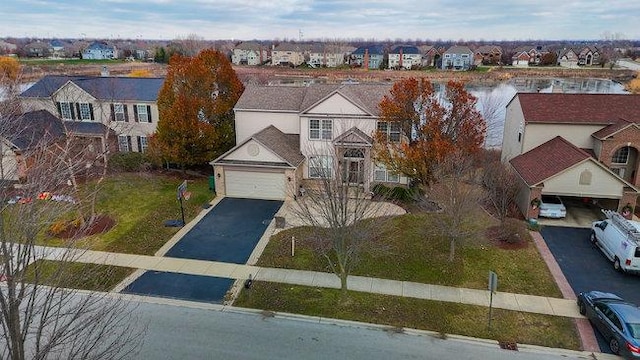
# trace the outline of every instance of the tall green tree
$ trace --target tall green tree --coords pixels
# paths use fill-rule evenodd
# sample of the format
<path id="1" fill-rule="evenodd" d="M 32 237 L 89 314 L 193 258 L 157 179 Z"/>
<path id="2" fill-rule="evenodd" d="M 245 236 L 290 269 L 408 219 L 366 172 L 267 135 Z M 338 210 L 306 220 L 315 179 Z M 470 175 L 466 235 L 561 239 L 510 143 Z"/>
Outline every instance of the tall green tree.
<path id="1" fill-rule="evenodd" d="M 220 52 L 213 50 L 204 50 L 195 57 L 186 57 L 179 55 L 174 55 L 169 62 L 168 73 L 158 98 L 158 105 L 160 116 L 156 132 L 150 139 L 150 153 L 164 161 L 180 165 L 183 169 L 187 166 L 203 164 L 222 154 L 233 146 L 235 138 L 233 122 L 234 118 L 233 109 L 244 88 L 227 58 Z"/>

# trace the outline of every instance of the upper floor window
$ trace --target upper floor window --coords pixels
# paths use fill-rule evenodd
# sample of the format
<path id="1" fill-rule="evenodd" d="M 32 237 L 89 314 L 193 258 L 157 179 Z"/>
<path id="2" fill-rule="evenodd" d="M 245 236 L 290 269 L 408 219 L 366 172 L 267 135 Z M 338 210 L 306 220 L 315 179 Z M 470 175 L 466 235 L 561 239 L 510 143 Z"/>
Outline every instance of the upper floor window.
<path id="1" fill-rule="evenodd" d="M 400 138 L 401 130 L 399 122 L 377 122 L 377 130 L 384 135 L 387 140 L 393 142 L 399 142 Z"/>
<path id="2" fill-rule="evenodd" d="M 67 102 L 59 102 L 59 108 L 62 119 L 71 120 L 73 119 L 72 114 L 72 108 L 71 103 Z"/>
<path id="3" fill-rule="evenodd" d="M 316 119 L 311 119 L 309 122 L 309 138 L 313 140 L 332 140 L 332 119 L 324 119 L 320 120 Z"/>
<path id="4" fill-rule="evenodd" d="M 93 120 L 93 113 L 91 104 L 87 103 L 79 103 L 78 105 L 79 115 L 79 119 L 81 120 L 85 120 L 90 121 L 88 120 Z"/>
<path id="5" fill-rule="evenodd" d="M 136 117 L 136 121 L 141 122 L 151 122 L 150 106 L 142 104 L 136 104 L 134 107 Z"/>
<path id="6" fill-rule="evenodd" d="M 115 103 L 114 105 L 113 103 L 114 119 L 116 121 L 127 121 L 126 116 L 126 108 L 124 104 L 120 103 Z"/>
<path id="7" fill-rule="evenodd" d="M 612 157 L 612 163 L 615 164 L 627 164 L 629 156 L 629 148 L 630 147 L 626 146 L 617 150 Z"/>

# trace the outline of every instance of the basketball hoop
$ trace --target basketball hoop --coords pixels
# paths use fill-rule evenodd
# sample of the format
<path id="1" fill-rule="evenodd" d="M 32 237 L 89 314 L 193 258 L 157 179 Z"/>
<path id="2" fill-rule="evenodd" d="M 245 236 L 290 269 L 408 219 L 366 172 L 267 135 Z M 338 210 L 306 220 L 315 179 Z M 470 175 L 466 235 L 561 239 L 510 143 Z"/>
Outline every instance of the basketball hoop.
<path id="1" fill-rule="evenodd" d="M 189 200 L 191 196 L 191 192 L 184 192 L 183 195 L 184 200 L 188 201 Z"/>

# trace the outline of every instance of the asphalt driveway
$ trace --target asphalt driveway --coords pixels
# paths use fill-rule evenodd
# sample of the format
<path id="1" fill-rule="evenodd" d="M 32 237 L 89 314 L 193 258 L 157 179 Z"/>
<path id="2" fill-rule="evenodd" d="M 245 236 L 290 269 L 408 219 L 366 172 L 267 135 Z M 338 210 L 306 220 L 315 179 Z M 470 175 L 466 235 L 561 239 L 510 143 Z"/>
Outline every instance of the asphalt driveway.
<path id="1" fill-rule="evenodd" d="M 245 264 L 256 245 L 276 213 L 282 205 L 282 201 L 230 198 L 224 198 L 174 246 L 164 256 L 173 257 L 226 262 L 241 264 Z"/>
<path id="2" fill-rule="evenodd" d="M 614 293 L 631 302 L 640 305 L 640 276 L 623 274 L 614 270 L 611 262 L 604 256 L 600 250 L 589 241 L 590 229 L 582 228 L 543 226 L 540 232 L 546 243 L 576 295 L 580 292 L 592 290 L 598 290 Z M 603 352 L 610 352 L 607 342 L 594 327 L 599 346 Z"/>
<path id="3" fill-rule="evenodd" d="M 124 293 L 142 295 L 148 295 L 171 298 L 193 301 L 216 303 L 222 303 L 226 293 L 235 281 L 231 279 L 164 272 L 152 271 L 148 271 L 121 291 Z"/>

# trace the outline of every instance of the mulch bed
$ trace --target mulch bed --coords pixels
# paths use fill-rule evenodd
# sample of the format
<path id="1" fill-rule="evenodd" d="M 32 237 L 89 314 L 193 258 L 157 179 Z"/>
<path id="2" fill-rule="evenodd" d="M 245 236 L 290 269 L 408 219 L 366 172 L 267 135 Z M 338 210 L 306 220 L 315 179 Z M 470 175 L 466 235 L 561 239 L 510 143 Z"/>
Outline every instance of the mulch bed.
<path id="1" fill-rule="evenodd" d="M 514 250 L 523 249 L 528 247 L 528 241 L 522 238 L 520 242 L 508 242 L 501 239 L 502 235 L 502 225 L 496 225 L 488 228 L 485 233 L 486 237 L 492 245 L 501 249 L 508 250 Z"/>
<path id="2" fill-rule="evenodd" d="M 112 228 L 116 223 L 114 219 L 107 215 L 98 215 L 91 224 L 86 224 L 82 228 L 77 228 L 71 223 L 68 224 L 67 228 L 55 235 L 55 237 L 63 239 L 80 238 L 80 237 L 89 236 L 106 232 Z"/>

